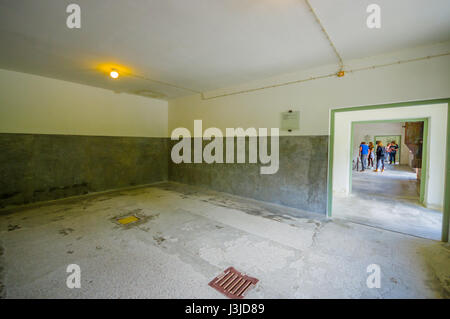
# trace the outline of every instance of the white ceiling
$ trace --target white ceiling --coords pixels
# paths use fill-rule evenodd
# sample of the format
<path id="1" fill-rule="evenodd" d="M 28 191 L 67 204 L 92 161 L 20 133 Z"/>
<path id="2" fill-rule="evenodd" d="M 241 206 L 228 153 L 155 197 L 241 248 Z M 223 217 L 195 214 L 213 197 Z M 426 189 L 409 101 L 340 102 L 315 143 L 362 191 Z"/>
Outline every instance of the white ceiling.
<path id="1" fill-rule="evenodd" d="M 207 91 L 331 63 L 337 63 L 337 58 L 303 0 L 71 0 L 0 0 L 0 68 L 8 69 L 41 75 L 129 93 L 147 90 L 160 93 L 169 98 L 192 94 L 192 92 L 147 80 L 152 79 L 199 91 Z M 450 0 L 309 0 L 344 60 L 360 58 L 407 48 L 450 40 Z M 124 76 L 114 81 L 98 70 L 98 65 L 115 64 L 129 69 L 134 74 L 148 79 Z M 368 29 L 366 25 L 366 6 L 375 2 L 381 6 L 382 29 Z M 81 8 L 81 29 L 67 29 L 66 24 L 66 5 L 77 2 Z"/>

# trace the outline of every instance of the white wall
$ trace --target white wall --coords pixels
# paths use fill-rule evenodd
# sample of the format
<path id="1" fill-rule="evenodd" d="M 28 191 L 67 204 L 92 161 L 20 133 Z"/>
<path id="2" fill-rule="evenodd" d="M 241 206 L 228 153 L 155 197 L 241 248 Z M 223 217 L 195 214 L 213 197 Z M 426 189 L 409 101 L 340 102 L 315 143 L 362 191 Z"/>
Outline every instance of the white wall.
<path id="1" fill-rule="evenodd" d="M 408 147 L 404 143 L 405 134 L 404 123 L 400 122 L 389 122 L 387 123 L 362 123 L 354 125 L 353 136 L 353 157 L 358 156 L 360 143 L 365 140 L 366 135 L 370 136 L 369 141 L 372 141 L 375 145 L 374 138 L 375 136 L 388 135 L 401 135 L 401 141 L 396 141 L 400 147 L 400 159 L 397 153 L 397 160 L 402 164 L 409 165 L 409 155 L 410 153 Z M 371 120 L 369 117 L 365 120 Z"/>
<path id="2" fill-rule="evenodd" d="M 169 132 L 178 127 L 186 127 L 193 131 L 193 119 L 202 119 L 204 128 L 214 126 L 223 130 L 227 127 L 280 127 L 280 113 L 289 109 L 300 110 L 300 130 L 292 133 L 280 132 L 284 135 L 329 135 L 329 109 L 339 107 L 356 106 L 441 98 L 450 97 L 450 55 L 440 57 L 347 74 L 341 78 L 334 77 L 321 79 L 247 93 L 206 100 L 202 100 L 199 94 L 169 101 Z M 360 60 L 344 61 L 348 69 L 387 63 L 405 59 L 411 59 L 450 51 L 450 44 L 446 43 L 441 45 L 410 50 Z M 219 94 L 234 92 L 240 89 L 249 89 L 264 85 L 301 79 L 312 76 L 336 71 L 336 65 L 332 65 L 278 77 L 274 79 L 267 79 L 205 94 L 206 98 Z"/>
<path id="3" fill-rule="evenodd" d="M 446 154 L 445 149 L 447 134 L 447 114 L 448 104 L 441 104 L 417 106 L 392 108 L 383 109 L 381 113 L 379 109 L 365 110 L 361 111 L 337 112 L 335 116 L 335 144 L 340 146 L 334 148 L 333 179 L 333 194 L 342 194 L 347 195 L 349 192 L 349 179 L 350 169 L 348 164 L 350 160 L 350 149 L 351 121 L 363 121 L 368 118 L 372 120 L 404 119 L 423 118 L 429 118 L 428 125 L 428 146 L 429 150 L 427 156 L 427 172 L 425 188 L 425 205 L 442 210 L 444 197 L 445 173 L 445 160 Z"/>
<path id="4" fill-rule="evenodd" d="M 168 128 L 168 102 L 127 94 L 117 94 L 108 90 L 22 73 L 0 70 L 0 133 L 28 133 L 51 134 L 121 136 L 166 137 Z"/>

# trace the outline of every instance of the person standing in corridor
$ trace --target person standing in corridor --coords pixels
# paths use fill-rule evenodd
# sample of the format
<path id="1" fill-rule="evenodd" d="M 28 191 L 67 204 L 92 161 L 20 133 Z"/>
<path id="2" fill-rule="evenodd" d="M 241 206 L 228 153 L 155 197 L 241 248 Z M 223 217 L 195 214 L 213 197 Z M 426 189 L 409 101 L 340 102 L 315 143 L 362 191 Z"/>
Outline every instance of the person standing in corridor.
<path id="1" fill-rule="evenodd" d="M 373 143 L 374 142 L 369 142 L 369 146 L 368 144 L 369 149 L 368 162 L 368 167 L 374 168 L 375 153 L 375 149 Z"/>
<path id="2" fill-rule="evenodd" d="M 377 162 L 375 172 L 379 172 L 378 171 L 381 166 L 381 172 L 384 172 L 385 166 L 384 167 L 384 162 L 385 158 L 386 150 L 381 141 L 378 141 L 376 142 L 377 146 L 376 152 L 377 158 Z"/>
<path id="3" fill-rule="evenodd" d="M 385 156 L 384 160 L 385 162 L 389 162 L 390 160 L 390 154 L 391 148 L 390 150 L 391 145 L 390 141 L 385 148 Z"/>
<path id="4" fill-rule="evenodd" d="M 391 164 L 395 165 L 396 161 L 396 154 L 399 148 L 398 144 L 394 141 L 392 141 L 390 145 L 390 154 L 389 152 L 390 158 L 390 164 L 393 165 Z"/>
<path id="5" fill-rule="evenodd" d="M 367 165 L 367 162 L 369 150 L 368 144 L 367 146 L 366 142 L 361 142 L 359 150 L 362 166 L 361 172 L 362 171 L 364 171 Z"/>

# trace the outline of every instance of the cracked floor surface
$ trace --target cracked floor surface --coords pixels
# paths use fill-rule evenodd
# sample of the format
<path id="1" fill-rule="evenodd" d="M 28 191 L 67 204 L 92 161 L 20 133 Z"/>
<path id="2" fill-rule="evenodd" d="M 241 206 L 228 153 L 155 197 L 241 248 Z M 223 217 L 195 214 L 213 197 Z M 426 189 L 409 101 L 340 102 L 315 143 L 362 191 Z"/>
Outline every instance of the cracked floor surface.
<path id="1" fill-rule="evenodd" d="M 340 220 L 328 220 L 323 216 L 174 183 L 163 183 L 148 187 L 84 197 L 6 212 L 0 216 L 0 296 L 8 298 L 226 298 L 208 285 L 208 282 L 229 266 L 260 280 L 256 287 L 247 294 L 247 298 L 450 298 L 450 249 L 448 244 L 423 239 Z M 66 269 L 69 264 L 78 264 L 81 269 L 81 288 L 69 289 L 66 285 L 67 274 Z M 369 289 L 366 282 L 368 276 L 367 267 L 372 264 L 380 265 L 381 272 L 381 287 Z M 128 215 L 139 217 L 139 222 L 123 225 L 117 224 L 116 219 Z"/>

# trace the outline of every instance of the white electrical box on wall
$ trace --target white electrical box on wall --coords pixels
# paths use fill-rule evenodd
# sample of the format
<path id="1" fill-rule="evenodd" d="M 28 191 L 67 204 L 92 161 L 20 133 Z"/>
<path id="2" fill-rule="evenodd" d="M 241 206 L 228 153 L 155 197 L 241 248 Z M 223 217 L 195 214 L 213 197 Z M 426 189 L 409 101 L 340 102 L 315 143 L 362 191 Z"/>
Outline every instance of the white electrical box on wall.
<path id="1" fill-rule="evenodd" d="M 281 131 L 288 131 L 290 132 L 295 130 L 299 130 L 300 115 L 300 111 L 295 111 L 289 110 L 291 111 L 283 112 L 281 114 Z"/>

